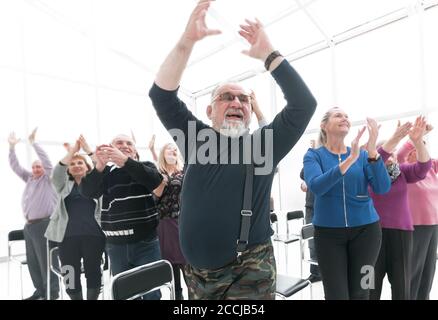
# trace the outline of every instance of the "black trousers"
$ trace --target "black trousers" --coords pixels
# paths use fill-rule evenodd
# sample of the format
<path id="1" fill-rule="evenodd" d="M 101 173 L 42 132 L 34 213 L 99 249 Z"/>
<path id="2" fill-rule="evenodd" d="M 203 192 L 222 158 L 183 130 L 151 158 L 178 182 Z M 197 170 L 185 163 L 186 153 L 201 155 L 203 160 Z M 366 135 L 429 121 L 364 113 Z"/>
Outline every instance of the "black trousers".
<path id="1" fill-rule="evenodd" d="M 386 274 L 388 275 L 388 280 L 391 284 L 392 300 L 410 300 L 410 293 L 412 254 L 413 236 L 413 232 L 404 230 L 382 228 L 382 243 L 375 269 L 375 289 L 370 291 L 370 300 L 379 300 L 381 295 L 383 280 Z"/>
<path id="2" fill-rule="evenodd" d="M 81 259 L 83 259 L 84 271 L 87 282 L 87 288 L 101 288 L 101 261 L 105 246 L 105 238 L 100 236 L 73 236 L 71 237 L 66 237 L 59 246 L 60 258 L 65 276 L 69 276 L 68 267 L 72 267 L 74 279 L 74 283 L 67 283 L 66 293 L 78 293 L 82 291 L 81 282 Z"/>
<path id="3" fill-rule="evenodd" d="M 321 275 L 324 287 L 325 299 L 330 300 L 367 300 L 369 297 L 369 283 L 366 277 L 374 266 L 377 259 L 381 243 L 381 228 L 379 222 L 356 227 L 338 228 L 319 227 L 315 225 L 315 247 Z"/>
<path id="4" fill-rule="evenodd" d="M 412 269 L 411 292 L 411 299 L 416 300 L 429 300 L 429 296 L 432 286 L 436 268 L 437 254 L 438 230 L 438 225 L 416 225 L 413 234 L 413 260 Z"/>

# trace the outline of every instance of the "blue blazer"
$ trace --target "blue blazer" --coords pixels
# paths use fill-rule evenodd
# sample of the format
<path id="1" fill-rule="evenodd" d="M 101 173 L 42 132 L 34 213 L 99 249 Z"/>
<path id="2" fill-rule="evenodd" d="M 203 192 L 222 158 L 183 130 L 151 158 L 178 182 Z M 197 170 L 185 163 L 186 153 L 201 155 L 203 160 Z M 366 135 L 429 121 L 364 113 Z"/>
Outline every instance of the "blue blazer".
<path id="1" fill-rule="evenodd" d="M 350 154 L 351 149 L 348 146 L 346 154 L 337 155 L 332 153 L 324 147 L 316 149 L 309 149 L 304 157 L 304 175 L 307 186 L 315 196 L 313 224 L 316 226 L 327 227 L 354 227 L 369 224 L 378 221 L 379 217 L 375 209 L 371 198 L 368 191 L 369 185 L 376 194 L 384 194 L 390 190 L 391 182 L 382 158 L 376 162 L 368 163 L 368 155 L 366 151 L 361 150 L 360 155 L 356 162 L 350 167 L 343 176 L 340 170 L 339 163 L 345 160 Z"/>

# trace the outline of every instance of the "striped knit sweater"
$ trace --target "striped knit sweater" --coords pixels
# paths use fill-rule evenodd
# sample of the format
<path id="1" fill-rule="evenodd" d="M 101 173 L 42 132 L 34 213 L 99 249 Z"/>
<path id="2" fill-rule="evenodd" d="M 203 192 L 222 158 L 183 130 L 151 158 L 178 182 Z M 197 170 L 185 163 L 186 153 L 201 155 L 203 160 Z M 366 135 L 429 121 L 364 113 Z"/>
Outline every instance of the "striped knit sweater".
<path id="1" fill-rule="evenodd" d="M 80 191 L 84 196 L 92 198 L 98 198 L 103 195 L 102 204 L 101 227 L 106 236 L 109 243 L 118 244 L 134 243 L 143 240 L 151 240 L 157 236 L 156 229 L 159 219 L 158 212 L 151 192 L 162 182 L 162 177 L 155 166 L 150 162 L 138 162 L 129 158 L 123 168 L 119 168 L 115 166 L 105 168 L 103 172 L 99 172 L 95 169 L 88 174 L 82 181 L 80 185 Z"/>

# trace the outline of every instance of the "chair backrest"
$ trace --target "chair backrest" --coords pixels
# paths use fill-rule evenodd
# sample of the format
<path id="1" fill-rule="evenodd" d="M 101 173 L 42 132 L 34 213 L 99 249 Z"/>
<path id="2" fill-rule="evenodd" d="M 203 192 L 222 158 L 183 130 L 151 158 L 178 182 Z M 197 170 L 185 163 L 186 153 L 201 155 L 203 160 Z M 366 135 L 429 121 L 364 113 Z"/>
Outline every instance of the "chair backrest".
<path id="1" fill-rule="evenodd" d="M 304 269 L 303 263 L 309 263 L 313 265 L 317 265 L 318 264 L 316 260 L 315 260 L 311 257 L 306 257 L 309 251 L 308 248 L 309 240 L 313 239 L 314 237 L 314 228 L 313 224 L 307 224 L 302 226 L 300 234 L 300 245 L 301 267 L 300 265 L 301 273 L 301 277 L 303 277 Z M 306 245 L 307 242 L 307 247 Z"/>
<path id="2" fill-rule="evenodd" d="M 293 211 L 287 212 L 286 217 L 286 232 L 288 239 L 292 236 L 296 238 L 297 241 L 299 236 L 299 231 L 293 232 L 293 234 L 291 234 L 289 223 L 294 226 L 293 229 L 296 229 L 296 224 L 298 223 L 294 222 L 302 219 L 301 223 L 300 223 L 302 226 L 304 219 L 304 214 L 302 210 L 295 210 L 297 211 Z"/>
<path id="3" fill-rule="evenodd" d="M 287 212 L 287 221 L 298 219 L 300 219 L 304 218 L 304 214 L 302 210 L 297 210 L 295 211 Z"/>
<path id="4" fill-rule="evenodd" d="M 163 286 L 167 286 L 170 291 L 170 296 L 173 301 L 175 298 L 175 294 L 173 272 L 172 266 L 168 260 L 159 260 L 158 261 L 146 264 L 123 272 L 118 274 L 113 278 L 111 286 L 111 295 L 114 300 L 129 300 L 134 299 Z"/>
<path id="5" fill-rule="evenodd" d="M 23 264 L 26 264 L 26 253 L 24 241 L 24 234 L 22 229 L 20 230 L 14 230 L 9 232 L 8 235 L 8 257 L 9 261 L 10 259 L 14 260 Z"/>
<path id="6" fill-rule="evenodd" d="M 270 212 L 270 220 L 272 224 L 278 221 L 278 217 L 277 217 L 276 213 L 272 212 L 271 214 Z"/>
<path id="7" fill-rule="evenodd" d="M 9 232 L 8 235 L 8 241 L 17 241 L 24 240 L 24 234 L 23 229 L 19 230 L 14 230 Z"/>

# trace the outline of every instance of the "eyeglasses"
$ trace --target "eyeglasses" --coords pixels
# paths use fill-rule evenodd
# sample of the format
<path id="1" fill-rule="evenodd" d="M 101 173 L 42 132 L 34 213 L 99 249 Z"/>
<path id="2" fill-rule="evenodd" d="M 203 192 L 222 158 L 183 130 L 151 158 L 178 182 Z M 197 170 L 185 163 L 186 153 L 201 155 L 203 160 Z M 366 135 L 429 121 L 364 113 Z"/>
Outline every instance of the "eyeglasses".
<path id="1" fill-rule="evenodd" d="M 217 95 L 213 100 L 214 102 L 217 98 L 219 101 L 223 101 L 230 102 L 234 101 L 236 97 L 237 97 L 241 104 L 246 104 L 250 103 L 251 98 L 249 95 L 243 94 L 235 95 L 229 92 L 224 92 L 224 93 Z"/>

